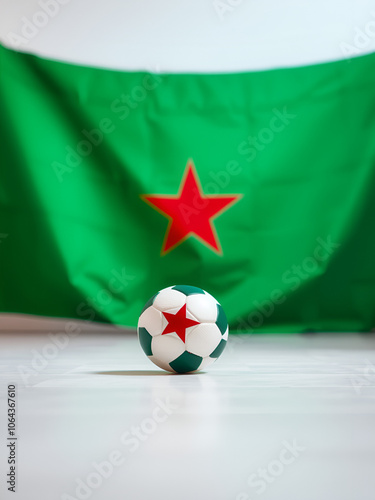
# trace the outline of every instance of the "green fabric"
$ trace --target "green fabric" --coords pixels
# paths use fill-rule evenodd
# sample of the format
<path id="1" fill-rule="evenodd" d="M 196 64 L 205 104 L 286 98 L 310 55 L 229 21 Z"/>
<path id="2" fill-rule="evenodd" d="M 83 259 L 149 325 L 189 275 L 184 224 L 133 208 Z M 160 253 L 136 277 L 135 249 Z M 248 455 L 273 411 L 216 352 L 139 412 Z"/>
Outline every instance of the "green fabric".
<path id="1" fill-rule="evenodd" d="M 375 173 L 375 55 L 306 67 L 233 74 L 172 74 L 152 75 L 142 72 L 120 72 L 54 62 L 0 47 L 0 97 L 2 145 L 0 179 L 0 311 L 78 318 L 135 326 L 145 301 L 163 287 L 178 284 L 199 286 L 215 296 L 223 306 L 233 332 L 367 331 L 375 326 Z M 168 220 L 142 200 L 141 194 L 177 195 L 188 159 L 193 159 L 204 194 L 243 194 L 242 198 L 213 221 L 224 254 L 220 255 L 192 236 L 162 257 L 161 250 Z M 69 153 L 95 129 L 102 128 L 101 134 L 91 134 L 91 153 L 81 157 Z"/>

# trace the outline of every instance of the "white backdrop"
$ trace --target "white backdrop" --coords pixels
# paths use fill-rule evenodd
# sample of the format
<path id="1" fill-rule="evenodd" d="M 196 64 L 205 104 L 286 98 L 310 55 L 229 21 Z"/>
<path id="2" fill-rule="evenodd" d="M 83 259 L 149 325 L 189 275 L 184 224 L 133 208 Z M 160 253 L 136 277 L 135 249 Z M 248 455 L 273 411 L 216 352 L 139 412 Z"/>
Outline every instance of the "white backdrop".
<path id="1" fill-rule="evenodd" d="M 91 65 L 124 69 L 144 69 L 169 72 L 180 71 L 205 72 L 254 70 L 275 67 L 306 64 L 334 60 L 375 50 L 375 0 L 192 0 L 186 1 L 160 0 L 0 0 L 0 39 L 5 44 L 48 57 Z"/>

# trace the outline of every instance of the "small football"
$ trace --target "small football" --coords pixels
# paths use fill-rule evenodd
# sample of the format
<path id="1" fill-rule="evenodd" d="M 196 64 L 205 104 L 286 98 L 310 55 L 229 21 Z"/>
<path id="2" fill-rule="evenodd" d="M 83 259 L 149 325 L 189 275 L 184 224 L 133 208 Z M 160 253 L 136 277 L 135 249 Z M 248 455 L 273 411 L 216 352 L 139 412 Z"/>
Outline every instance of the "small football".
<path id="1" fill-rule="evenodd" d="M 223 308 L 213 296 L 200 288 L 188 285 L 175 285 L 161 290 L 147 301 L 140 315 L 137 329 L 139 341 L 144 352 L 153 363 L 164 370 L 175 373 L 183 373 L 196 372 L 206 368 L 220 356 L 226 346 L 228 338 L 228 322 Z"/>

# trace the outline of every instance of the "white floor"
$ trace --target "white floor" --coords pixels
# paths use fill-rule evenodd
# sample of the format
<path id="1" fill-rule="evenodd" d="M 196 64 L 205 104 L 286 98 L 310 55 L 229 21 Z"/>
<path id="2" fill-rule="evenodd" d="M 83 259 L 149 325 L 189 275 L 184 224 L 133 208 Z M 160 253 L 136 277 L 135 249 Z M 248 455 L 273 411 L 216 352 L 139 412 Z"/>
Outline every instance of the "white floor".
<path id="1" fill-rule="evenodd" d="M 375 488 L 375 335 L 232 336 L 222 357 L 204 373 L 192 375 L 169 375 L 154 367 L 144 355 L 134 333 L 110 331 L 55 337 L 53 343 L 51 334 L 35 332 L 0 334 L 1 365 L 0 402 L 0 499 L 15 498 L 22 500 L 86 499 L 101 500 L 312 500 L 373 500 Z M 6 389 L 12 383 L 17 384 L 17 494 L 6 491 L 7 452 Z"/>

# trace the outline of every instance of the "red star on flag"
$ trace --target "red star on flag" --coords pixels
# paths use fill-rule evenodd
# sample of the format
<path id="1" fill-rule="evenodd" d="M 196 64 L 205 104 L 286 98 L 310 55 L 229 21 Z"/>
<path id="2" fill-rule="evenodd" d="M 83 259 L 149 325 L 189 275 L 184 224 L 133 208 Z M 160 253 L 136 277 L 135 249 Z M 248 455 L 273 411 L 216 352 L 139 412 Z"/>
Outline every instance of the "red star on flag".
<path id="1" fill-rule="evenodd" d="M 169 222 L 162 247 L 162 255 L 168 252 L 187 239 L 188 237 L 193 236 L 217 253 L 222 254 L 220 243 L 216 231 L 213 220 L 237 201 L 241 198 L 241 195 L 204 195 L 193 161 L 189 160 L 187 164 L 179 190 L 178 195 L 142 195 L 141 198 L 157 210 L 164 216 L 168 218 Z"/>
<path id="2" fill-rule="evenodd" d="M 186 333 L 186 329 L 192 326 L 199 324 L 199 321 L 192 320 L 186 317 L 186 304 L 184 304 L 179 311 L 175 314 L 164 312 L 162 313 L 168 322 L 162 334 L 163 335 L 170 333 L 175 332 L 184 343 L 185 341 Z"/>

